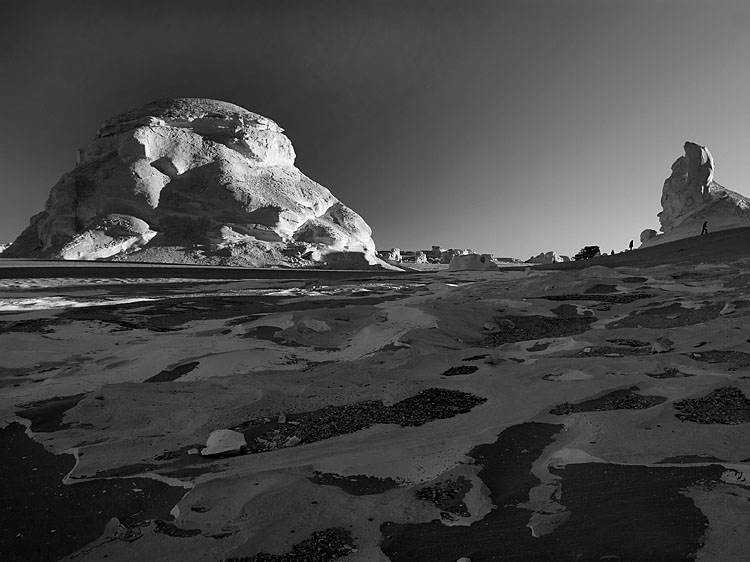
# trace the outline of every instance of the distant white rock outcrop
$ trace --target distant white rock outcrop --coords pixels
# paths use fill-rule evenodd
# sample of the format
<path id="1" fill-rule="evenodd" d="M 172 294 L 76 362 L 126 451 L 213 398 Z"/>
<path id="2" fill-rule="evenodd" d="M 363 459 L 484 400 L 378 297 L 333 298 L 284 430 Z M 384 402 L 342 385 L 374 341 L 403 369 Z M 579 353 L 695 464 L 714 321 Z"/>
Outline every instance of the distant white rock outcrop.
<path id="1" fill-rule="evenodd" d="M 570 262 L 569 256 L 559 255 L 552 251 L 548 252 L 543 252 L 539 254 L 528 259 L 525 263 L 534 264 L 547 264 L 565 262 Z"/>
<path id="2" fill-rule="evenodd" d="M 661 225 L 661 234 L 657 234 L 651 229 L 644 230 L 641 234 L 641 247 L 646 247 L 684 238 L 700 235 L 705 222 L 709 232 L 745 226 L 750 226 L 750 199 L 726 188 L 713 180 L 715 168 L 713 156 L 707 148 L 688 141 L 683 146 L 685 153 L 672 164 L 672 173 L 664 182 L 661 199 L 662 211 L 658 215 Z"/>
<path id="3" fill-rule="evenodd" d="M 53 188 L 43 211 L 31 218 L 31 224 L 7 250 L 4 257 L 37 257 L 84 260 L 100 259 L 255 266 L 333 263 L 340 267 L 366 267 L 383 264 L 376 257 L 370 228 L 362 217 L 335 198 L 329 190 L 305 176 L 294 166 L 295 152 L 290 141 L 275 122 L 227 102 L 194 98 L 180 98 L 155 102 L 105 121 L 94 140 L 78 153 L 77 167 L 65 174 Z"/>
<path id="4" fill-rule="evenodd" d="M 469 254 L 464 255 L 454 255 L 449 264 L 449 271 L 480 271 L 497 270 L 498 268 L 489 255 Z"/>

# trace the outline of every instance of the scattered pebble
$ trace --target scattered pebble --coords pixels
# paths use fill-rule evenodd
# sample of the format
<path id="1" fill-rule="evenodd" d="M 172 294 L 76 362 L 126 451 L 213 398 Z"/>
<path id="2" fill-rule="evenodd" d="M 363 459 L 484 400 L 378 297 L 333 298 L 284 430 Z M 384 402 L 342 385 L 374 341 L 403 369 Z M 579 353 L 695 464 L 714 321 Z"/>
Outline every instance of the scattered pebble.
<path id="1" fill-rule="evenodd" d="M 308 539 L 296 544 L 285 554 L 280 555 L 261 552 L 253 556 L 233 557 L 225 559 L 221 562 L 330 562 L 356 551 L 350 532 L 342 528 L 330 528 L 320 531 L 314 532 Z"/>
<path id="2" fill-rule="evenodd" d="M 575 404 L 564 402 L 553 407 L 549 412 L 554 415 L 567 415 L 577 413 L 597 411 L 628 410 L 637 410 L 650 408 L 667 400 L 663 397 L 659 396 L 640 395 L 634 392 L 638 387 L 631 387 L 630 389 L 618 390 L 610 393 L 599 398 L 589 400 Z"/>
<path id="3" fill-rule="evenodd" d="M 430 502 L 443 511 L 449 514 L 455 514 L 464 517 L 469 517 L 470 515 L 465 504 L 461 501 L 467 492 L 471 489 L 472 485 L 471 481 L 467 478 L 463 476 L 457 476 L 432 485 L 423 487 L 416 490 L 416 496 L 420 499 Z"/>

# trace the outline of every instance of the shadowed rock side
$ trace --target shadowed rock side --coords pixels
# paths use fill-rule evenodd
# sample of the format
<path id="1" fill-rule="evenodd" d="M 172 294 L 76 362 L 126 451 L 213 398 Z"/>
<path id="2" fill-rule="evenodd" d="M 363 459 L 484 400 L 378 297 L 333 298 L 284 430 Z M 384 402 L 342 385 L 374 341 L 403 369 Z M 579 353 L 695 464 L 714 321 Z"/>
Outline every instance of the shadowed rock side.
<path id="1" fill-rule="evenodd" d="M 340 268 L 364 268 L 384 264 L 376 258 L 370 228 L 358 214 L 336 199 L 329 190 L 308 178 L 294 166 L 295 154 L 292 144 L 275 122 L 227 102 L 194 98 L 179 98 L 154 102 L 106 121 L 93 141 L 78 153 L 77 165 L 54 185 L 43 211 L 31 218 L 31 224 L 4 253 L 4 257 L 52 258 L 74 260 L 112 259 L 116 260 L 253 266 L 330 264 Z"/>
<path id="2" fill-rule="evenodd" d="M 672 173 L 664 182 L 661 199 L 662 211 L 658 214 L 662 234 L 658 234 L 652 229 L 646 229 L 640 234 L 641 248 L 702 234 L 702 225 L 706 221 L 709 232 L 750 225 L 750 199 L 725 187 L 714 181 L 714 162 L 713 157 L 707 148 L 688 141 L 684 145 L 685 155 L 678 158 L 671 166 Z"/>

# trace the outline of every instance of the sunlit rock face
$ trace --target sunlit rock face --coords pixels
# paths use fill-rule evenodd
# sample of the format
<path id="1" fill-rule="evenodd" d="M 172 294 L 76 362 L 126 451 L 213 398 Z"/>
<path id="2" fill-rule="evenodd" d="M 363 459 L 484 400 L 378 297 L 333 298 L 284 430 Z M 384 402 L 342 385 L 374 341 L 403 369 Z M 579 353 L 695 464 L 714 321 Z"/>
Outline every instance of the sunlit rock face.
<path id="1" fill-rule="evenodd" d="M 570 261 L 570 257 L 556 254 L 554 251 L 549 251 L 547 252 L 543 252 L 539 254 L 528 259 L 525 263 L 536 264 L 549 264 L 553 263 L 566 262 Z"/>
<path id="2" fill-rule="evenodd" d="M 498 269 L 497 266 L 488 255 L 470 254 L 464 255 L 457 255 L 452 258 L 449 265 L 449 271 L 493 271 Z"/>
<path id="3" fill-rule="evenodd" d="M 193 98 L 180 98 L 155 102 L 106 121 L 93 141 L 79 151 L 76 168 L 64 175 L 52 189 L 44 210 L 32 218 L 30 225 L 7 250 L 4 257 L 36 257 L 89 260 L 96 259 L 261 266 L 278 265 L 312 265 L 334 260 L 339 267 L 350 262 L 357 267 L 381 264 L 377 259 L 369 225 L 355 212 L 336 199 L 329 190 L 305 176 L 294 165 L 295 151 L 281 128 L 271 120 L 227 102 Z"/>
<path id="4" fill-rule="evenodd" d="M 672 165 L 672 173 L 664 182 L 661 199 L 662 211 L 657 215 L 661 224 L 661 234 L 651 236 L 652 230 L 647 228 L 641 235 L 641 247 L 645 247 L 684 238 L 700 235 L 705 221 L 709 232 L 745 226 L 750 226 L 750 199 L 726 188 L 714 181 L 714 160 L 707 148 L 687 141 L 684 146 L 685 154 L 677 159 Z"/>

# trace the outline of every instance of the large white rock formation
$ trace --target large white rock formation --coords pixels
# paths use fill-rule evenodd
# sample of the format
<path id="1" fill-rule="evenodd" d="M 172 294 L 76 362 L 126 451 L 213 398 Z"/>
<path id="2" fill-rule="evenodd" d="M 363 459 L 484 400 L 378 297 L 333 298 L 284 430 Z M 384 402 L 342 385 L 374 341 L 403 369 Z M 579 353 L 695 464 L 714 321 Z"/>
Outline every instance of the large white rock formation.
<path id="1" fill-rule="evenodd" d="M 193 98 L 180 98 L 155 102 L 105 121 L 94 140 L 78 153 L 77 167 L 64 175 L 52 189 L 44 210 L 32 218 L 30 225 L 7 250 L 4 257 L 36 257 L 89 260 L 98 259 L 261 266 L 274 265 L 308 265 L 327 261 L 341 267 L 383 265 L 376 257 L 370 228 L 359 215 L 335 198 L 329 190 L 305 176 L 294 165 L 295 153 L 290 141 L 275 122 L 227 102 Z"/>
<path id="2" fill-rule="evenodd" d="M 553 251 L 549 251 L 547 252 L 543 252 L 539 254 L 528 259 L 525 263 L 536 264 L 547 264 L 565 262 L 569 262 L 570 258 L 567 256 L 557 254 Z"/>
<path id="3" fill-rule="evenodd" d="M 653 229 L 646 229 L 641 234 L 641 248 L 689 237 L 701 235 L 703 223 L 707 222 L 708 231 L 711 232 L 750 225 L 750 199 L 726 188 L 713 180 L 714 172 L 714 162 L 713 157 L 707 148 L 688 141 L 684 146 L 685 155 L 678 158 L 672 165 L 672 173 L 664 182 L 661 199 L 662 211 L 658 215 L 661 225 L 661 234 L 655 235 Z"/>
<path id="4" fill-rule="evenodd" d="M 464 255 L 455 255 L 451 260 L 449 266 L 449 271 L 486 271 L 497 270 L 498 268 L 489 255 L 469 254 Z"/>

